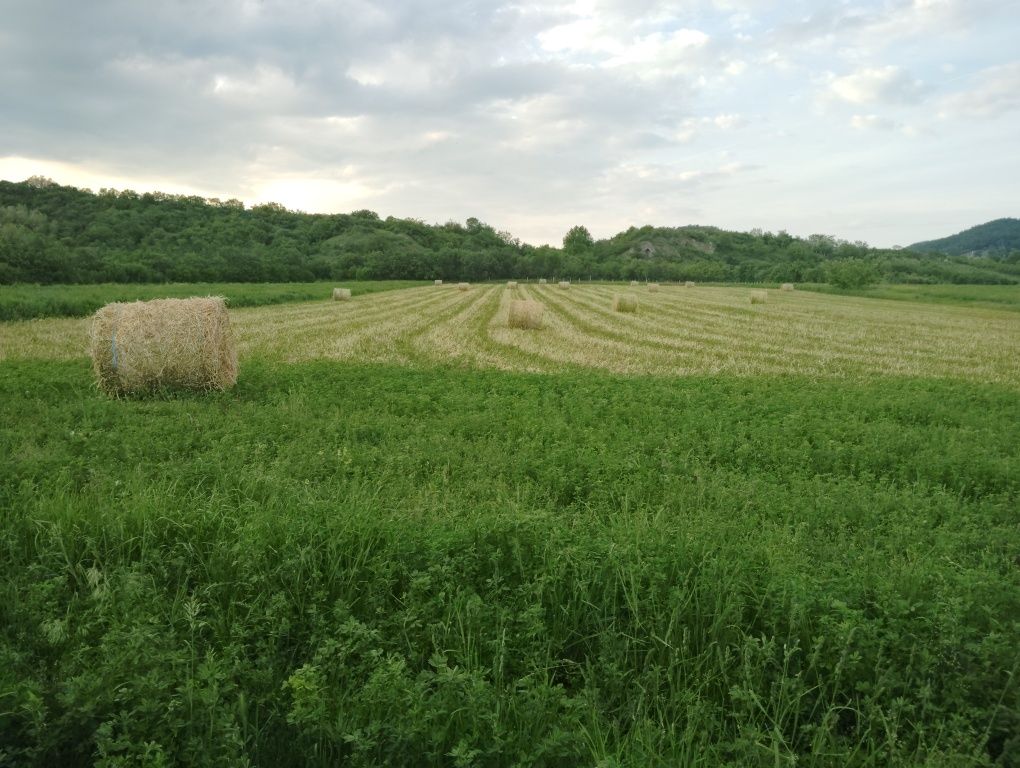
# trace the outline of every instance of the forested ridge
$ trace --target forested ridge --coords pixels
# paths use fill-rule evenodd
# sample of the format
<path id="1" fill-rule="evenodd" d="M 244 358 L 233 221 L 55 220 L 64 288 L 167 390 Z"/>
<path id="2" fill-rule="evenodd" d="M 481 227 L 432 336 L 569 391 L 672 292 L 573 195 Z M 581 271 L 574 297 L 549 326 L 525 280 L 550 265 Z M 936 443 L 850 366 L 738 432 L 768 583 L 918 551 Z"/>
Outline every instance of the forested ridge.
<path id="1" fill-rule="evenodd" d="M 0 283 L 273 282 L 354 279 L 414 279 L 481 280 L 507 278 L 633 279 L 761 282 L 828 282 L 849 287 L 876 281 L 926 283 L 1020 283 L 1020 249 L 978 257 L 879 249 L 818 234 L 802 239 L 783 232 L 734 232 L 707 226 L 633 227 L 608 239 L 594 241 L 581 224 L 567 232 L 562 248 L 530 245 L 475 218 L 442 224 L 380 216 L 368 210 L 339 214 L 305 214 L 272 203 L 248 208 L 239 202 L 158 193 L 106 190 L 94 193 L 35 177 L 22 183 L 0 181 Z"/>
<path id="2" fill-rule="evenodd" d="M 930 253 L 935 252 L 954 255 L 977 254 L 981 255 L 994 254 L 1002 255 L 1020 252 L 1020 218 L 1000 218 L 968 229 L 951 236 L 939 239 L 917 243 L 909 246 L 911 250 Z"/>

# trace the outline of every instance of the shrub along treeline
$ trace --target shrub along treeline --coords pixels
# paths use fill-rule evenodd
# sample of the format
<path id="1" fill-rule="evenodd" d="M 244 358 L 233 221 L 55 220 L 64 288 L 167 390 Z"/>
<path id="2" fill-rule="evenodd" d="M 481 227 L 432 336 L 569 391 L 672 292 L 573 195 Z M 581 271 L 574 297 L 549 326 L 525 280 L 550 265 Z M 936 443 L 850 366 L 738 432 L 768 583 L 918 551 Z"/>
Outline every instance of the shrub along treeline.
<path id="1" fill-rule="evenodd" d="M 699 226 L 673 228 L 633 227 L 611 238 L 595 242 L 583 227 L 574 227 L 564 239 L 564 247 L 531 246 L 476 219 L 432 225 L 413 219 L 385 218 L 366 210 L 345 214 L 305 214 L 272 203 L 246 208 L 240 201 L 103 189 L 97 194 L 34 177 L 22 183 L 0 182 L 0 284 L 26 283 L 265 282 L 412 279 L 482 280 L 507 278 L 548 277 L 759 282 L 828 282 L 849 288 L 877 281 L 927 283 L 1020 283 L 1020 252 L 981 257 L 933 255 L 901 250 L 883 250 L 822 235 L 799 238 L 783 232 L 734 232 Z"/>

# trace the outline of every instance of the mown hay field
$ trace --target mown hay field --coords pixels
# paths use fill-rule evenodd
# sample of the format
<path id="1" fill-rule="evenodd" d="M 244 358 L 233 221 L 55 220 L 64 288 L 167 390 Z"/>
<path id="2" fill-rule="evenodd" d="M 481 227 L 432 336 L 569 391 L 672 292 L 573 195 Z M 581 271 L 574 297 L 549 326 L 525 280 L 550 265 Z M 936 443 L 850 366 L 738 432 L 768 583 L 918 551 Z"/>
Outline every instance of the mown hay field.
<path id="1" fill-rule="evenodd" d="M 0 323 L 0 765 L 501 766 L 1005 766 L 1020 758 L 1020 312 L 771 290 L 766 304 L 750 305 L 750 288 L 665 285 L 640 295 L 637 314 L 613 311 L 614 285 L 434 285 L 315 301 L 228 310 L 241 358 L 236 386 L 223 392 L 168 391 L 112 399 L 97 389 L 89 363 L 87 318 Z M 535 300 L 544 306 L 541 329 L 506 327 L 510 300 Z"/>
<path id="2" fill-rule="evenodd" d="M 320 359 L 424 365 L 454 364 L 549 372 L 591 367 L 619 373 L 682 376 L 703 374 L 850 377 L 881 375 L 922 376 L 1020 384 L 1020 320 L 1015 313 L 988 309 L 875 300 L 806 292 L 771 292 L 767 304 L 749 304 L 749 297 L 759 291 L 743 288 L 661 286 L 659 293 L 642 295 L 640 314 L 627 315 L 613 311 L 614 286 L 574 285 L 568 292 L 549 285 L 523 285 L 509 290 L 497 285 L 478 285 L 465 292 L 451 286 L 431 286 L 357 296 L 349 303 L 308 302 L 233 310 L 231 315 L 242 358 L 263 358 L 291 362 Z M 85 354 L 85 319 L 49 319 L 0 324 L 0 358 L 70 359 Z M 544 330 L 537 334 L 522 334 L 506 325 L 509 302 L 515 298 L 535 300 L 545 306 Z"/>

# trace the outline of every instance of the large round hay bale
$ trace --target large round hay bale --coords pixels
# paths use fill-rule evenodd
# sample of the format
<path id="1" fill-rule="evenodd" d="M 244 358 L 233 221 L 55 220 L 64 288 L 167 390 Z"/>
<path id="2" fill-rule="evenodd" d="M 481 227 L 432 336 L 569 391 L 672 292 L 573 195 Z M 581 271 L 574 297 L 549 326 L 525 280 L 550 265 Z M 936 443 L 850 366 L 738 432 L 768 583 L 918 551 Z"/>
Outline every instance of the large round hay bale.
<path id="1" fill-rule="evenodd" d="M 167 299 L 108 304 L 97 311 L 93 317 L 90 332 L 90 353 L 98 385 L 108 393 L 119 394 L 168 388 L 199 390 L 227 389 L 235 384 L 237 376 L 237 353 L 233 342 L 225 300 L 219 297 Z"/>
<path id="2" fill-rule="evenodd" d="M 541 329 L 543 325 L 544 306 L 539 302 L 531 300 L 511 300 L 509 304 L 507 324 L 509 328 L 530 329 Z"/>
<path id="3" fill-rule="evenodd" d="M 636 313 L 638 308 L 638 302 L 636 296 L 629 294 L 620 294 L 614 295 L 613 306 L 613 310 L 617 312 L 630 313 Z"/>
<path id="4" fill-rule="evenodd" d="M 435 279 L 434 281 L 434 285 L 439 286 L 443 285 L 443 280 L 441 279 Z"/>
<path id="5" fill-rule="evenodd" d="M 657 292 L 659 289 L 659 284 L 657 283 L 649 283 L 647 286 L 649 292 Z"/>
<path id="6" fill-rule="evenodd" d="M 751 293 L 750 298 L 750 304 L 765 304 L 767 301 L 767 291 L 756 291 Z"/>
<path id="7" fill-rule="evenodd" d="M 558 286 L 559 288 L 564 289 L 569 289 L 570 287 L 570 282 L 568 281 L 559 281 Z"/>
<path id="8" fill-rule="evenodd" d="M 352 297 L 352 293 L 351 289 L 343 288 L 334 288 L 332 292 L 332 297 L 334 301 L 349 301 Z"/>
<path id="9" fill-rule="evenodd" d="M 790 283 L 783 283 L 781 286 L 781 290 L 784 291 L 794 291 L 794 284 Z"/>
<path id="10" fill-rule="evenodd" d="M 693 281 L 685 281 L 684 285 L 686 288 L 690 288 L 695 287 L 696 283 Z"/>
<path id="11" fill-rule="evenodd" d="M 539 284 L 543 285 L 547 284 L 548 280 L 544 278 L 540 278 L 538 281 Z"/>
<path id="12" fill-rule="evenodd" d="M 466 282 L 462 282 L 458 283 L 457 287 L 459 291 L 468 291 L 470 287 L 470 284 Z"/>
<path id="13" fill-rule="evenodd" d="M 507 284 L 507 288 L 513 289 L 518 287 L 518 283 L 515 281 L 508 281 Z"/>
<path id="14" fill-rule="evenodd" d="M 636 280 L 631 280 L 630 282 L 630 286 L 633 287 L 637 287 L 639 284 L 640 283 Z"/>

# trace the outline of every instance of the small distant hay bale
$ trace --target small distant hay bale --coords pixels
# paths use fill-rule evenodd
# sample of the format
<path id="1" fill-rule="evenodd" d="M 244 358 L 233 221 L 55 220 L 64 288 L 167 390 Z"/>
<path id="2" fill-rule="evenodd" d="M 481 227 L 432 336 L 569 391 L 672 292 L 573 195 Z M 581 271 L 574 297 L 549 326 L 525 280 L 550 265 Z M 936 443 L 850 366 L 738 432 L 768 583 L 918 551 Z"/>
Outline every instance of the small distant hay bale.
<path id="1" fill-rule="evenodd" d="M 784 283 L 780 286 L 782 291 L 794 291 L 795 288 L 793 283 Z"/>
<path id="2" fill-rule="evenodd" d="M 459 282 L 456 288 L 460 291 L 468 291 L 470 287 L 470 284 L 466 282 Z"/>
<path id="3" fill-rule="evenodd" d="M 435 279 L 434 282 L 434 286 L 439 286 L 443 285 L 443 280 L 441 279 Z"/>
<path id="4" fill-rule="evenodd" d="M 767 301 L 767 291 L 757 291 L 750 294 L 750 304 L 765 304 Z"/>
<path id="5" fill-rule="evenodd" d="M 649 283 L 647 286 L 649 292 L 657 292 L 659 289 L 659 284 L 657 283 Z"/>
<path id="6" fill-rule="evenodd" d="M 558 283 L 558 287 L 562 289 L 569 289 L 570 287 L 570 282 L 568 281 L 559 281 Z"/>
<path id="7" fill-rule="evenodd" d="M 537 330 L 543 327 L 544 306 L 539 302 L 531 300 L 511 300 L 509 304 L 507 326 L 511 328 Z"/>
<path id="8" fill-rule="evenodd" d="M 517 288 L 519 284 L 515 281 L 508 281 L 507 284 L 507 288 Z"/>
<path id="9" fill-rule="evenodd" d="M 692 288 L 696 286 L 696 283 L 693 281 L 685 281 L 684 286 L 687 288 Z"/>
<path id="10" fill-rule="evenodd" d="M 332 292 L 332 299 L 335 301 L 347 301 L 351 299 L 352 293 L 350 289 L 342 288 L 334 288 Z"/>
<path id="11" fill-rule="evenodd" d="M 116 395 L 169 388 L 193 390 L 222 390 L 232 387 L 236 382 L 238 366 L 225 300 L 219 297 L 168 299 L 107 304 L 93 315 L 89 338 L 89 349 L 98 385 L 105 392 Z"/>
<path id="12" fill-rule="evenodd" d="M 539 284 L 543 285 L 547 284 L 548 280 L 544 278 L 540 278 L 538 281 Z"/>
<path id="13" fill-rule="evenodd" d="M 636 313 L 638 308 L 638 301 L 636 297 L 630 294 L 614 295 L 613 306 L 613 310 L 617 312 L 628 313 Z"/>
<path id="14" fill-rule="evenodd" d="M 633 287 L 635 287 L 639 285 L 639 282 L 636 280 L 631 280 L 630 282 L 630 286 Z"/>

